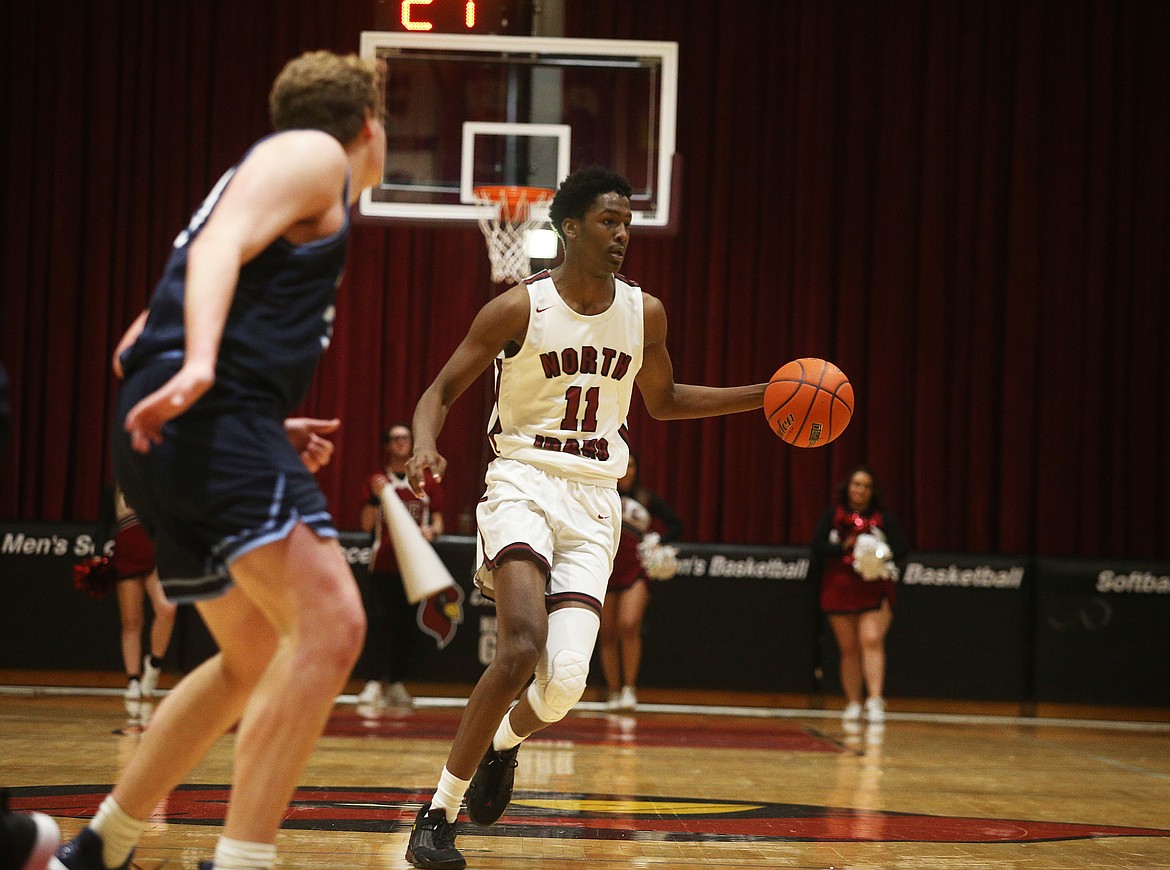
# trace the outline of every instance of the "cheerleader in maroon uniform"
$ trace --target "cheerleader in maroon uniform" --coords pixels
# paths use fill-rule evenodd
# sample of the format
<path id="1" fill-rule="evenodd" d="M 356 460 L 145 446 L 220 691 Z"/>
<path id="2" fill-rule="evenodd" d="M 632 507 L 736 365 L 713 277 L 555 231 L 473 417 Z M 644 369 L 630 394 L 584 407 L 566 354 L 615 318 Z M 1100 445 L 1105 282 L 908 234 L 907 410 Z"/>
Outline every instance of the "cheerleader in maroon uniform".
<path id="1" fill-rule="evenodd" d="M 895 594 L 896 562 L 907 554 L 908 546 L 897 520 L 884 507 L 871 471 L 865 466 L 857 466 L 839 487 L 837 503 L 824 512 L 817 525 L 811 549 L 822 565 L 820 606 L 828 619 L 840 652 L 840 679 L 847 702 L 842 718 L 847 722 L 857 722 L 864 714 L 870 723 L 884 722 L 885 638 L 891 622 Z M 863 683 L 869 698 L 863 696 Z"/>
<path id="2" fill-rule="evenodd" d="M 444 532 L 444 495 L 440 483 L 431 474 L 426 476 L 425 499 L 414 494 L 406 482 L 405 465 L 413 450 L 413 432 L 407 423 L 394 423 L 383 435 L 383 468 L 371 476 L 369 483 L 369 499 L 362 509 L 360 520 L 362 530 L 374 533 L 374 553 L 363 595 L 368 621 L 365 653 L 361 661 L 367 680 L 357 699 L 359 704 L 376 708 L 385 707 L 412 708 L 413 700 L 404 682 L 409 675 L 416 629 L 416 607 L 409 602 L 382 509 L 381 495 L 384 487 L 392 485 L 429 543 Z"/>
<path id="3" fill-rule="evenodd" d="M 126 501 L 121 489 L 115 485 L 113 489 L 114 549 L 111 558 L 118 580 L 117 595 L 121 619 L 121 646 L 127 677 L 126 701 L 129 706 L 154 695 L 161 672 L 162 659 L 166 652 L 174 626 L 176 605 L 168 601 L 163 591 L 155 566 L 154 548 L 132 507 Z M 144 656 L 142 650 L 142 632 L 145 622 L 145 599 L 148 595 L 155 614 L 150 631 L 150 651 Z"/>
<path id="4" fill-rule="evenodd" d="M 665 543 L 678 539 L 683 534 L 683 524 L 667 503 L 638 483 L 636 456 L 631 452 L 625 476 L 617 482 L 623 511 L 621 536 L 616 554 L 603 608 L 599 636 L 600 656 L 608 691 L 607 707 L 611 710 L 631 710 L 636 708 L 636 683 L 642 653 L 641 628 L 649 596 L 648 578 L 637 548 L 656 520 L 662 525 L 661 541 Z"/>

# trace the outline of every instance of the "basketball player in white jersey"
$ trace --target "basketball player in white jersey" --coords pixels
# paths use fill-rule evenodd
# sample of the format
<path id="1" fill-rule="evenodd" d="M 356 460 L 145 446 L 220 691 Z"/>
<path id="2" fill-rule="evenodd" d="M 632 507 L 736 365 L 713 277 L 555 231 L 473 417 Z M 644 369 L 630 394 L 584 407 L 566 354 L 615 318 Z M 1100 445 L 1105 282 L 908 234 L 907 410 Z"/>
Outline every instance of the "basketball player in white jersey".
<path id="1" fill-rule="evenodd" d="M 488 435 L 497 456 L 487 469 L 487 491 L 477 510 L 479 561 L 475 582 L 497 604 L 497 654 L 471 694 L 435 793 L 415 818 L 406 855 L 415 867 L 458 870 L 467 864 L 455 845 L 455 823 L 465 794 L 471 820 L 484 826 L 496 822 L 510 801 L 519 744 L 529 735 L 564 717 L 583 694 L 605 593 L 620 532 L 621 506 L 615 485 L 625 472 L 628 455 L 625 426 L 634 384 L 655 419 L 699 418 L 762 408 L 765 384 L 723 388 L 676 384 L 666 343 L 667 319 L 661 302 L 618 274 L 627 251 L 631 215 L 629 183 L 620 176 L 595 166 L 569 175 L 553 198 L 549 216 L 566 249 L 562 265 L 531 277 L 492 300 L 478 313 L 467 335 L 419 401 L 414 415 L 415 450 L 406 467 L 411 487 L 420 492 L 425 468 L 441 478 L 447 464 L 435 445 L 450 405 L 494 362 L 497 400 Z M 514 706 L 508 707 L 531 678 L 531 686 Z"/>

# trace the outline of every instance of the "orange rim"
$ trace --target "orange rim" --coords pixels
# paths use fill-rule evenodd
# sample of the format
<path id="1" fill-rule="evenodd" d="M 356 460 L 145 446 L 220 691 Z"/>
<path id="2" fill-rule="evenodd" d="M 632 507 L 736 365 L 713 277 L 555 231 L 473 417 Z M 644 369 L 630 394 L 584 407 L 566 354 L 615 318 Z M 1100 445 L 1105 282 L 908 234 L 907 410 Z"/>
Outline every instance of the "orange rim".
<path id="1" fill-rule="evenodd" d="M 546 202 L 552 198 L 555 191 L 542 187 L 507 185 L 491 185 L 473 188 L 473 193 L 479 202 L 499 204 L 500 212 L 500 219 L 509 222 L 516 222 L 527 220 L 529 207 Z"/>

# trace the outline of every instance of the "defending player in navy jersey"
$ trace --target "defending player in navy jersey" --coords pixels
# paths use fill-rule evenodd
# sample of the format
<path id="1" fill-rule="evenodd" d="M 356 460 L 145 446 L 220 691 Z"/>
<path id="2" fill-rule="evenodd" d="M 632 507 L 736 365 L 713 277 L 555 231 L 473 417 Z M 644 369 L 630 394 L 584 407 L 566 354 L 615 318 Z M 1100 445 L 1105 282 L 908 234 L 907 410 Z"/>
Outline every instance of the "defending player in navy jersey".
<path id="1" fill-rule="evenodd" d="M 297 781 L 362 645 L 363 607 L 313 471 L 328 460 L 333 446 L 321 436 L 338 422 L 285 418 L 302 399 L 332 329 L 334 296 L 345 261 L 350 207 L 361 191 L 381 180 L 385 151 L 380 72 L 375 62 L 316 51 L 289 62 L 276 79 L 269 99 L 275 133 L 257 142 L 220 180 L 177 238 L 149 307 L 121 341 L 114 369 L 123 377 L 114 436 L 115 473 L 154 543 L 159 574 L 170 600 L 194 601 L 221 651 L 189 674 L 160 704 L 142 742 L 89 826 L 60 849 L 52 867 L 73 870 L 128 868 L 134 847 L 155 807 L 193 768 L 217 739 L 238 722 L 232 794 L 213 864 L 219 870 L 273 867 L 275 837 Z"/>
<path id="2" fill-rule="evenodd" d="M 662 303 L 619 274 L 629 241 L 631 187 L 623 177 L 593 166 L 565 178 L 551 203 L 550 218 L 564 245 L 564 262 L 505 291 L 479 311 L 466 336 L 418 403 L 414 417 L 415 449 L 406 471 L 417 492 L 426 468 L 440 478 L 447 463 L 435 446 L 449 407 L 490 364 L 495 366 L 497 400 L 488 435 L 496 454 L 486 473 L 487 491 L 477 510 L 479 557 L 476 583 L 497 603 L 497 653 L 471 694 L 433 798 L 417 814 L 406 855 L 415 867 L 458 870 L 467 863 L 455 845 L 456 821 L 465 794 L 470 819 L 485 826 L 496 822 L 510 801 L 519 745 L 527 736 L 563 718 L 583 693 L 620 529 L 622 510 L 616 487 L 627 464 L 626 421 L 634 384 L 655 419 L 697 418 L 760 409 L 766 384 L 724 388 L 676 384 L 666 343 L 667 321 Z M 531 678 L 527 691 L 510 706 Z"/>

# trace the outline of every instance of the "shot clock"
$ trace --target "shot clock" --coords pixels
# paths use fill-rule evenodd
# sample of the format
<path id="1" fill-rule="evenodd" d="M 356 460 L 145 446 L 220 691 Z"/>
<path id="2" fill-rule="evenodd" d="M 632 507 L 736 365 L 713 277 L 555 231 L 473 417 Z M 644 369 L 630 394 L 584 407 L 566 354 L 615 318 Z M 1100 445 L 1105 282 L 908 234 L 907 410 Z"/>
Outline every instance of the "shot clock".
<path id="1" fill-rule="evenodd" d="M 528 4 L 510 0 L 384 0 L 379 5 L 385 18 L 384 26 L 386 30 L 408 33 L 477 34 L 483 35 L 509 33 L 523 34 L 524 30 L 515 30 L 514 25 L 524 25 L 519 19 L 525 18 L 524 9 Z"/>

